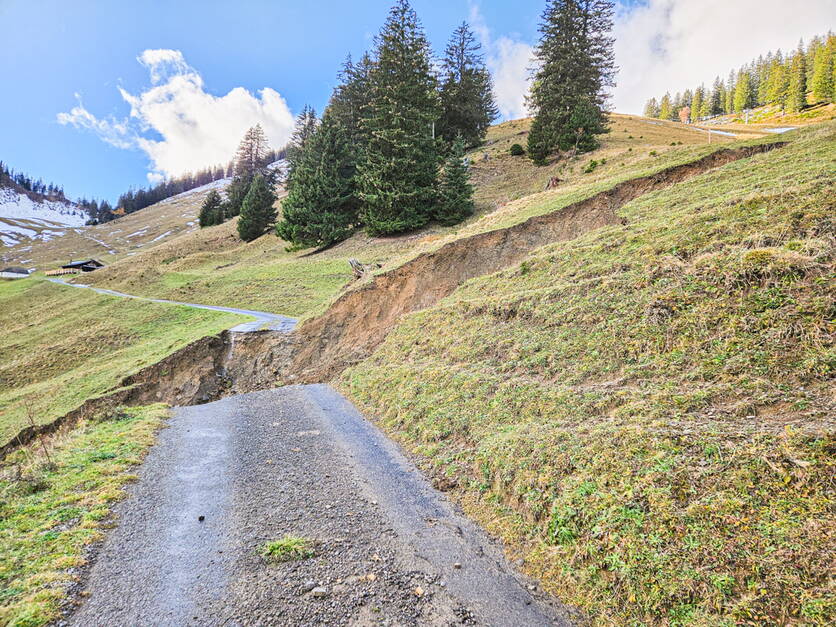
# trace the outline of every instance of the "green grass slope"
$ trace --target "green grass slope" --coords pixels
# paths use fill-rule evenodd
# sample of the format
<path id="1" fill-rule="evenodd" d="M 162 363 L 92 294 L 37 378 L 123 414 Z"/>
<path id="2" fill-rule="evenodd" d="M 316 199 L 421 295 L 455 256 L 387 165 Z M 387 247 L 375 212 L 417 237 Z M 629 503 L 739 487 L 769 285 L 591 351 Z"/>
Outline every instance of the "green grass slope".
<path id="1" fill-rule="evenodd" d="M 116 386 L 121 379 L 152 364 L 201 337 L 219 332 L 247 319 L 241 316 L 100 295 L 91 291 L 53 284 L 39 279 L 0 282 L 0 430 L 0 443 L 5 444 L 29 423 L 29 407 L 36 425 L 48 423 L 81 405 L 85 400 L 99 396 Z"/>
<path id="2" fill-rule="evenodd" d="M 503 537 L 550 592 L 586 611 L 595 624 L 733 625 L 738 624 L 831 624 L 836 618 L 836 596 L 829 575 L 836 546 L 834 386 L 834 276 L 836 124 L 829 123 L 789 134 L 787 147 L 730 164 L 663 191 L 645 195 L 621 209 L 627 225 L 610 227 L 535 251 L 518 267 L 468 282 L 438 306 L 406 317 L 373 356 L 343 374 L 342 388 L 421 459 L 487 528 Z"/>
<path id="3" fill-rule="evenodd" d="M 707 135 L 683 126 L 634 116 L 614 115 L 611 132 L 604 137 L 601 149 L 574 159 L 562 160 L 539 169 L 526 157 L 513 157 L 508 153 L 512 143 L 525 143 L 531 120 L 519 120 L 494 126 L 489 130 L 486 145 L 471 153 L 474 186 L 477 215 L 458 227 L 445 228 L 437 225 L 397 237 L 371 238 L 361 233 L 327 250 L 313 254 L 309 251 L 287 253 L 287 244 L 270 233 L 247 245 L 238 239 L 235 221 L 171 238 L 162 243 L 139 249 L 80 281 L 131 293 L 183 301 L 263 310 L 304 318 L 320 313 L 336 295 L 353 282 L 347 259 L 353 258 L 388 269 L 400 265 L 404 261 L 447 240 L 516 223 L 538 212 L 542 214 L 611 186 L 618 182 L 699 158 L 730 142 L 726 137 L 709 145 Z M 546 184 L 553 177 L 561 178 L 557 189 L 542 193 Z M 132 215 L 156 216 L 155 207 Z"/>
<path id="4" fill-rule="evenodd" d="M 134 478 L 125 472 L 140 462 L 168 412 L 165 407 L 157 405 L 125 410 L 115 418 L 82 423 L 68 435 L 51 438 L 47 444 L 16 451 L 6 463 L 15 466 L 19 472 L 8 472 L 0 476 L 0 579 L 0 624 L 12 627 L 38 627 L 60 619 L 60 610 L 66 602 L 70 586 L 78 581 L 78 569 L 86 563 L 88 545 L 103 538 L 103 530 L 109 526 L 112 505 L 124 496 L 123 486 Z"/>

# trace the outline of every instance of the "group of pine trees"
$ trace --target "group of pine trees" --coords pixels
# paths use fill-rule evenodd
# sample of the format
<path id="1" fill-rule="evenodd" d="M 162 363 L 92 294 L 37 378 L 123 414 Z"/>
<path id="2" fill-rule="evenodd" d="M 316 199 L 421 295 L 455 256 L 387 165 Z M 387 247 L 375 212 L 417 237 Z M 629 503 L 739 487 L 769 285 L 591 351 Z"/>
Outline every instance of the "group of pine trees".
<path id="1" fill-rule="evenodd" d="M 204 202 L 199 213 L 199 225 L 205 227 L 220 224 L 236 216 L 240 216 L 237 227 L 242 240 L 251 241 L 263 235 L 275 223 L 276 213 L 273 205 L 276 199 L 273 189 L 275 182 L 275 175 L 268 167 L 275 159 L 278 154 L 270 149 L 263 128 L 257 124 L 246 132 L 240 144 L 230 172 L 233 178 L 226 191 L 226 199 L 222 199 L 220 194 L 215 190 L 211 190 Z"/>
<path id="2" fill-rule="evenodd" d="M 808 106 L 811 96 L 814 103 L 836 103 L 836 35 L 829 33 L 825 36 L 813 38 L 806 47 L 800 42 L 798 48 L 791 53 L 771 52 L 732 72 L 724 82 L 718 75 L 710 89 L 704 85 L 672 96 L 667 92 L 661 99 L 651 98 L 645 106 L 644 116 L 669 120 L 694 121 L 719 115 L 739 113 L 758 106 L 771 105 L 779 107 L 782 111 L 799 112 Z"/>
<path id="3" fill-rule="evenodd" d="M 491 122 L 498 116 L 491 79 L 478 43 L 466 22 L 454 31 L 437 72 L 430 46 L 416 13 L 407 0 L 397 0 L 376 40 L 374 49 L 355 63 L 348 57 L 328 105 L 320 120 L 310 107 L 301 113 L 288 153 L 290 165 L 286 183 L 288 194 L 282 205 L 282 217 L 275 230 L 295 248 L 324 247 L 344 239 L 360 226 L 373 236 L 394 234 L 419 228 L 432 221 L 450 225 L 461 221 L 474 211 L 465 150 L 480 145 Z"/>
<path id="4" fill-rule="evenodd" d="M 285 183 L 288 191 L 275 232 L 295 249 L 322 248 L 344 239 L 360 227 L 372 236 L 391 235 L 419 228 L 432 221 L 452 226 L 473 213 L 474 205 L 466 151 L 482 143 L 488 128 L 498 115 L 491 78 L 481 48 L 467 22 L 454 31 L 440 63 L 436 64 L 423 28 L 408 0 L 397 0 L 375 41 L 374 49 L 355 63 L 349 56 L 339 76 L 339 82 L 321 118 L 308 106 L 298 116 L 295 131 L 286 151 L 289 167 Z M 586 152 L 598 146 L 597 135 L 607 132 L 606 89 L 614 84 L 613 0 L 550 0 L 543 16 L 529 105 L 536 115 L 529 137 L 529 155 L 541 165 L 556 151 Z M 206 200 L 199 220 L 202 226 L 218 224 L 240 213 L 239 233 L 245 241 L 260 236 L 275 217 L 272 207 L 272 180 L 252 139 L 245 138 L 235 163 L 235 178 L 224 200 L 214 192 Z"/>

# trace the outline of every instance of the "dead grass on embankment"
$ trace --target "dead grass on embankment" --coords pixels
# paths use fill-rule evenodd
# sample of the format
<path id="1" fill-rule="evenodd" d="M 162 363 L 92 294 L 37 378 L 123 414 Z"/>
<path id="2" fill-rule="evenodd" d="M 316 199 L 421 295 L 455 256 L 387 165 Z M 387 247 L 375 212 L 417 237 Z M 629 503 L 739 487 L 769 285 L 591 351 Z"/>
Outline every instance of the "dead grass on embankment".
<path id="1" fill-rule="evenodd" d="M 618 211 L 624 221 L 539 249 L 513 267 L 467 283 L 433 308 L 406 316 L 372 356 L 342 374 L 341 387 L 396 438 L 422 458 L 441 486 L 454 491 L 469 513 L 506 541 L 512 554 L 553 593 L 601 625 L 833 624 L 836 614 L 832 556 L 836 549 L 834 384 L 834 280 L 836 125 L 830 123 L 787 134 L 788 147 L 726 165 L 674 186 L 639 197 Z"/>

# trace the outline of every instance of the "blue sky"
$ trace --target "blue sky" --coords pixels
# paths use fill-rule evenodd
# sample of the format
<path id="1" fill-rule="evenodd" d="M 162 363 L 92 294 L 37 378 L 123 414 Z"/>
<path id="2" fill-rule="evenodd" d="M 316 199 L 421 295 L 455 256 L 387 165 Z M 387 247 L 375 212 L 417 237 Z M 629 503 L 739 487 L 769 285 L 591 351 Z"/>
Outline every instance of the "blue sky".
<path id="1" fill-rule="evenodd" d="M 358 56 L 368 49 L 391 4 L 390 0 L 299 2 L 295 0 L 190 1 L 0 0 L 0 59 L 4 60 L 0 83 L 0 158 L 19 170 L 62 184 L 69 195 L 112 199 L 129 187 L 185 168 L 198 157 L 237 141 L 240 126 L 268 117 L 273 138 L 283 138 L 287 119 L 308 102 L 321 110 L 331 92 L 339 66 L 347 53 Z M 810 17 L 787 24 L 787 16 L 776 15 L 766 36 L 728 45 L 721 64 L 712 50 L 702 64 L 719 67 L 677 67 L 675 58 L 679 39 L 693 38 L 693 32 L 680 32 L 695 20 L 687 5 L 730 5 L 719 0 L 681 3 L 676 0 L 646 0 L 636 7 L 623 5 L 616 34 L 624 47 L 619 62 L 633 78 L 661 60 L 666 70 L 657 83 L 628 81 L 630 94 L 615 94 L 616 109 L 633 110 L 663 85 L 676 89 L 676 80 L 708 80 L 774 45 L 787 45 L 833 25 L 835 0 L 808 0 Z M 435 50 L 440 53 L 453 28 L 465 18 L 475 23 L 496 77 L 502 107 L 507 117 L 521 116 L 526 64 L 545 0 L 413 0 Z M 198 132 L 191 134 L 176 125 L 194 112 Z M 713 37 L 711 25 L 699 23 L 707 42 Z M 146 51 L 170 51 L 145 57 L 144 65 L 137 60 Z M 757 0 L 759 11 L 772 0 Z M 632 71 L 640 56 L 645 65 Z"/>

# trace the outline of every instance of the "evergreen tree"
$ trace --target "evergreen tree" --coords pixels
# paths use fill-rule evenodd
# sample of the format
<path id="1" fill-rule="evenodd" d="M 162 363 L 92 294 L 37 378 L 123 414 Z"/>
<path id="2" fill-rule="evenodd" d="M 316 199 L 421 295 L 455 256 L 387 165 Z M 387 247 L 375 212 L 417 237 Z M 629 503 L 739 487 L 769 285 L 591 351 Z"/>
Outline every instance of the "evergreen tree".
<path id="1" fill-rule="evenodd" d="M 722 79 L 718 76 L 714 81 L 711 94 L 710 103 L 709 115 L 714 116 L 722 114 L 723 112 L 725 96 L 725 88 Z"/>
<path id="2" fill-rule="evenodd" d="M 658 119 L 667 120 L 673 120 L 675 115 L 674 113 L 673 104 L 669 93 L 666 93 L 662 98 L 660 102 Z"/>
<path id="3" fill-rule="evenodd" d="M 734 113 L 734 95 L 736 91 L 736 73 L 732 70 L 725 85 L 725 100 L 723 106 L 725 115 Z"/>
<path id="4" fill-rule="evenodd" d="M 754 103 L 754 93 L 751 78 L 749 72 L 745 70 L 741 70 L 738 74 L 734 95 L 734 102 L 733 100 L 734 111 L 738 113 L 743 111 L 752 107 Z"/>
<path id="5" fill-rule="evenodd" d="M 660 114 L 659 104 L 654 96 L 647 101 L 644 110 L 644 116 L 650 118 L 658 118 Z"/>
<path id="6" fill-rule="evenodd" d="M 297 116 L 294 130 L 288 147 L 287 158 L 289 163 L 288 178 L 288 188 L 292 185 L 293 172 L 296 166 L 297 160 L 302 153 L 309 139 L 313 136 L 318 124 L 318 120 L 315 109 L 309 105 L 305 105 L 301 113 Z"/>
<path id="7" fill-rule="evenodd" d="M 440 90 L 441 116 L 438 123 L 437 135 L 451 145 L 460 135 L 468 147 L 474 147 L 481 144 L 490 125 L 500 114 L 494 98 L 492 80 L 481 52 L 481 47 L 466 22 L 455 30 L 447 47 L 443 61 L 443 78 Z"/>
<path id="8" fill-rule="evenodd" d="M 260 124 L 259 123 L 247 130 L 241 141 L 236 155 L 235 170 L 235 175 L 244 178 L 251 180 L 255 174 L 263 169 L 267 164 L 267 156 L 269 148 L 264 131 Z"/>
<path id="9" fill-rule="evenodd" d="M 362 121 L 368 116 L 369 98 L 369 77 L 373 62 L 370 56 L 367 52 L 358 63 L 354 63 L 349 55 L 339 75 L 339 84 L 335 89 L 328 106 L 328 112 L 343 128 L 347 132 L 349 141 L 355 150 L 358 163 L 362 158 L 361 154 L 367 143 L 367 132 Z"/>
<path id="10" fill-rule="evenodd" d="M 703 85 L 700 85 L 694 92 L 694 93 L 691 105 L 691 122 L 697 122 L 702 115 L 703 104 L 705 97 L 705 89 Z"/>
<path id="11" fill-rule="evenodd" d="M 793 56 L 790 64 L 788 94 L 787 97 L 787 108 L 793 112 L 799 112 L 807 105 L 806 82 L 806 57 L 801 43 L 798 50 Z"/>
<path id="12" fill-rule="evenodd" d="M 811 87 L 814 99 L 818 101 L 832 102 L 834 94 L 834 50 L 836 50 L 834 43 L 835 38 L 830 36 L 826 45 L 821 45 L 818 49 L 815 56 Z"/>
<path id="13" fill-rule="evenodd" d="M 769 52 L 766 57 L 759 57 L 757 76 L 757 105 L 762 106 L 768 104 L 769 74 L 773 57 L 772 52 Z"/>
<path id="14" fill-rule="evenodd" d="M 440 201 L 435 214 L 436 220 L 443 225 L 450 226 L 457 224 L 473 214 L 474 207 L 473 196 L 473 188 L 469 181 L 469 166 L 465 158 L 465 140 L 460 136 L 455 140 L 444 168 L 440 189 Z"/>
<path id="15" fill-rule="evenodd" d="M 240 238 L 246 242 L 252 241 L 264 234 L 275 221 L 276 217 L 276 212 L 273 206 L 276 197 L 272 190 L 268 179 L 259 172 L 254 177 L 241 207 L 240 215 L 237 227 Z"/>
<path id="16" fill-rule="evenodd" d="M 767 94 L 767 101 L 771 104 L 776 104 L 780 106 L 783 111 L 786 106 L 788 91 L 788 74 L 780 50 L 770 65 L 769 72 Z"/>
<path id="17" fill-rule="evenodd" d="M 370 100 L 364 126 L 369 137 L 365 157 L 358 167 L 362 219 L 369 233 L 374 236 L 403 232 L 423 226 L 431 218 L 437 197 L 438 155 L 435 140 L 432 135 L 432 124 L 438 119 L 439 107 L 436 82 L 432 72 L 431 54 L 428 42 L 415 12 L 407 0 L 398 0 L 392 9 L 376 41 L 376 58 L 369 75 Z"/>
<path id="18" fill-rule="evenodd" d="M 355 158 L 349 136 L 341 121 L 331 114 L 331 110 L 327 109 L 322 122 L 297 156 L 297 163 L 294 174 L 294 182 L 282 204 L 282 217 L 276 228 L 278 236 L 292 244 L 291 249 L 322 248 L 347 238 L 358 221 L 355 191 Z"/>
<path id="19" fill-rule="evenodd" d="M 544 164 L 548 155 L 556 150 L 567 150 L 573 147 L 583 152 L 596 148 L 598 144 L 596 136 L 607 132 L 606 88 L 614 85 L 615 72 L 612 31 L 614 7 L 613 0 L 550 0 L 541 19 L 540 40 L 535 51 L 536 68 L 528 102 L 535 116 L 528 138 L 529 154 L 536 163 Z M 572 127 L 582 121 L 586 126 Z"/>
<path id="20" fill-rule="evenodd" d="M 199 224 L 201 228 L 220 224 L 224 222 L 223 205 L 222 200 L 219 193 L 215 190 L 211 190 L 202 204 L 199 216 Z"/>

